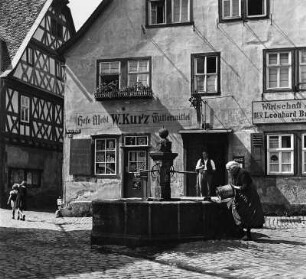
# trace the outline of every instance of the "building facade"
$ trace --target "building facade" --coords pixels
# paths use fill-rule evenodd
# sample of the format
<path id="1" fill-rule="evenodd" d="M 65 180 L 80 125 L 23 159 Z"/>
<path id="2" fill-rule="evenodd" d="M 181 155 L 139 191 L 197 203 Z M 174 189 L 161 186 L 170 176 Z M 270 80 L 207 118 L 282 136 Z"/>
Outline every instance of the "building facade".
<path id="1" fill-rule="evenodd" d="M 302 0 L 287 1 L 283 0 L 212 0 L 205 1 L 185 0 L 142 0 L 110 1 L 104 0 L 78 33 L 63 49 L 67 71 L 65 109 L 66 131 L 64 142 L 64 194 L 66 203 L 77 201 L 90 201 L 97 198 L 123 198 L 156 196 L 156 178 L 154 170 L 158 169 L 158 163 L 150 159 L 149 152 L 158 146 L 158 130 L 163 127 L 169 130 L 173 151 L 179 154 L 172 167 L 177 171 L 190 171 L 188 174 L 175 173 L 171 178 L 172 197 L 195 196 L 196 173 L 192 173 L 203 149 L 208 150 L 210 156 L 215 162 L 217 170 L 214 179 L 214 186 L 228 184 L 228 179 L 225 168 L 226 161 L 235 159 L 252 173 L 266 213 L 295 214 L 305 213 L 306 199 L 306 149 L 305 74 L 306 40 L 304 34 L 306 26 L 303 16 L 306 8 Z M 152 170 L 148 175 L 139 176 L 140 170 Z"/>
<path id="2" fill-rule="evenodd" d="M 37 1 L 1 1 L 0 12 L 0 40 L 1 44 L 0 61 L 1 65 L 0 86 L 0 105 L 1 109 L 0 120 L 0 179 L 1 207 L 6 206 L 7 197 L 12 185 L 26 180 L 28 191 L 28 207 L 39 207 L 52 205 L 56 208 L 56 200 L 62 193 L 62 168 L 64 75 L 64 62 L 57 52 L 57 49 L 74 35 L 75 31 L 70 11 L 67 5 L 68 1 L 51 0 Z"/>

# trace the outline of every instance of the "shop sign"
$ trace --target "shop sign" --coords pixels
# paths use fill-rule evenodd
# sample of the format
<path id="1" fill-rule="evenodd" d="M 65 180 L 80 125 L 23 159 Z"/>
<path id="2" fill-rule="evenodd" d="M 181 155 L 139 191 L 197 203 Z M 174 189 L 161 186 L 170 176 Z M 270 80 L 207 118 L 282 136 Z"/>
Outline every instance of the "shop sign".
<path id="1" fill-rule="evenodd" d="M 306 122 L 306 100 L 289 100 L 273 101 L 257 102 L 253 102 L 253 107 L 252 114 L 253 124 L 258 124 L 281 123 L 299 123 Z"/>
<path id="2" fill-rule="evenodd" d="M 157 111 L 138 112 L 110 113 L 80 113 L 76 114 L 76 124 L 77 128 L 94 128 L 117 127 L 124 127 L 131 126 L 135 127 L 139 126 L 139 127 L 147 125 L 152 126 L 159 126 L 169 124 L 173 124 L 176 122 L 182 125 L 191 125 L 192 116 L 191 111 L 176 110 L 176 111 L 167 112 Z"/>

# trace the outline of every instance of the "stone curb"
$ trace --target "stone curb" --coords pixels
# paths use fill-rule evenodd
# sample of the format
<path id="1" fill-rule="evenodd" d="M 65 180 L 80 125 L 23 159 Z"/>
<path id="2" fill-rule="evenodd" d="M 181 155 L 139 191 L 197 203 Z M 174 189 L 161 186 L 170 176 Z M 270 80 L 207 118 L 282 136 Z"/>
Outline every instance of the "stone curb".
<path id="1" fill-rule="evenodd" d="M 263 227 L 266 228 L 271 229 L 286 228 L 305 227 L 306 227 L 306 216 L 265 216 L 265 223 Z"/>

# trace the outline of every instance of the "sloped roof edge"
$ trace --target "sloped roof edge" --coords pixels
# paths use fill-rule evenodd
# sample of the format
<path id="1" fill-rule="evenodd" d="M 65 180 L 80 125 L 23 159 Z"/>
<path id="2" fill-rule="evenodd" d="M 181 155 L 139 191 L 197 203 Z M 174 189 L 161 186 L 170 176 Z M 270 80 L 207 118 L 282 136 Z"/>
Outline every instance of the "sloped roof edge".
<path id="1" fill-rule="evenodd" d="M 91 15 L 87 20 L 72 38 L 61 46 L 58 50 L 58 51 L 60 54 L 64 54 L 69 49 L 73 46 L 76 41 L 83 36 L 94 22 L 107 8 L 112 1 L 113 3 L 113 0 L 103 0 Z"/>
<path id="2" fill-rule="evenodd" d="M 4 77 L 8 75 L 17 65 L 26 47 L 33 36 L 39 25 L 41 21 L 45 15 L 49 8 L 53 2 L 53 0 L 47 0 L 38 16 L 35 21 L 30 30 L 27 34 L 23 41 L 11 62 L 11 68 L 7 70 L 0 75 L 0 77 Z"/>

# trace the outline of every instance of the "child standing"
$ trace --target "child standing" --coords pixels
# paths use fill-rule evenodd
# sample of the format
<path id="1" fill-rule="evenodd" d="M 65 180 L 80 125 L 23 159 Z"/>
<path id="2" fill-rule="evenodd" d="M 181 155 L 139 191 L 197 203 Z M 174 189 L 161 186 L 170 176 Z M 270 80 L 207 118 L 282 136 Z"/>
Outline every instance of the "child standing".
<path id="1" fill-rule="evenodd" d="M 12 210 L 12 219 L 15 219 L 15 214 L 17 203 L 18 190 L 19 186 L 18 184 L 14 184 L 12 187 L 12 189 L 9 194 L 9 197 L 7 202 L 8 206 L 10 203 Z"/>
<path id="2" fill-rule="evenodd" d="M 26 208 L 26 201 L 27 193 L 26 182 L 24 181 L 22 181 L 21 184 L 18 185 L 18 193 L 16 201 L 17 213 L 18 217 L 16 218 L 19 220 L 25 221 L 25 215 L 23 212 Z"/>

